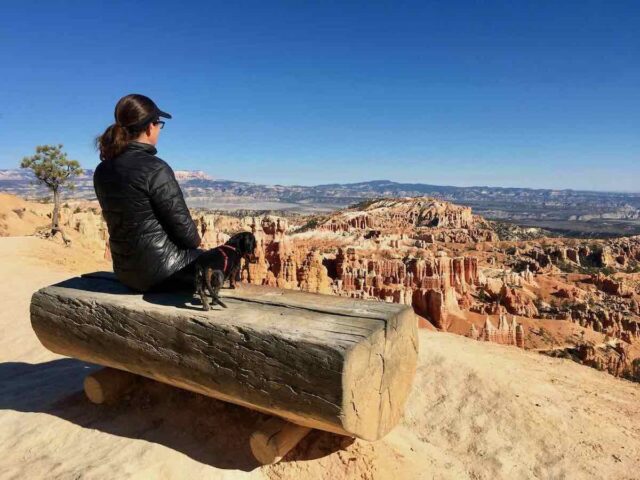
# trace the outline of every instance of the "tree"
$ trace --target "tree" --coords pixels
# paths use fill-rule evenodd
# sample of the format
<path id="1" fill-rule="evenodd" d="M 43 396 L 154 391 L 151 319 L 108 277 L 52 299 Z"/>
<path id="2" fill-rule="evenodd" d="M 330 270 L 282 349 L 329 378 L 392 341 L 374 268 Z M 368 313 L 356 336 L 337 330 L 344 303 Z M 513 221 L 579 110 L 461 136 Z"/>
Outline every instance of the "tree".
<path id="1" fill-rule="evenodd" d="M 59 225 L 60 195 L 60 189 L 67 186 L 71 191 L 76 187 L 71 181 L 72 178 L 83 173 L 78 161 L 74 160 L 69 160 L 66 153 L 62 151 L 63 145 L 44 145 L 36 147 L 36 154 L 30 157 L 24 157 L 19 167 L 32 169 L 38 182 L 45 185 L 53 192 L 54 204 L 50 236 L 54 236 L 59 232 L 67 246 L 70 242 Z"/>

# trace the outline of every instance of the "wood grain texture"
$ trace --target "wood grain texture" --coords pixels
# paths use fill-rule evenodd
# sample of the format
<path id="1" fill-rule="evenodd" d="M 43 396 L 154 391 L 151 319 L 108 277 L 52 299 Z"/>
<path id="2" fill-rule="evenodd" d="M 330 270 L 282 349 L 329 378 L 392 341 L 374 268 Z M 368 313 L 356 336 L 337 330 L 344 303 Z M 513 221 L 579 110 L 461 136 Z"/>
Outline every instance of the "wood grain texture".
<path id="1" fill-rule="evenodd" d="M 191 306 L 191 295 L 175 293 L 139 294 L 128 289 L 107 272 L 73 278 L 39 290 L 31 298 L 31 324 L 43 345 L 54 352 L 141 375 L 166 383 L 281 417 L 300 425 L 372 440 L 380 439 L 398 422 L 415 372 L 417 353 L 417 323 L 411 308 L 406 306 L 246 285 L 220 292 L 229 308 L 204 311 L 200 305 Z"/>

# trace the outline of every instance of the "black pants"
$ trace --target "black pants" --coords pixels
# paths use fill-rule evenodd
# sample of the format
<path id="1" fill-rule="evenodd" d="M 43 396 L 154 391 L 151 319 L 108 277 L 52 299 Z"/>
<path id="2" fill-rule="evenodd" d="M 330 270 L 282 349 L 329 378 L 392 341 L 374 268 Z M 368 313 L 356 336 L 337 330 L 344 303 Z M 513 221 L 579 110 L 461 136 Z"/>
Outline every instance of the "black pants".
<path id="1" fill-rule="evenodd" d="M 173 291 L 188 292 L 195 293 L 195 259 L 193 261 L 164 280 L 150 288 L 149 292 L 169 292 Z M 203 249 L 201 253 L 206 252 Z"/>

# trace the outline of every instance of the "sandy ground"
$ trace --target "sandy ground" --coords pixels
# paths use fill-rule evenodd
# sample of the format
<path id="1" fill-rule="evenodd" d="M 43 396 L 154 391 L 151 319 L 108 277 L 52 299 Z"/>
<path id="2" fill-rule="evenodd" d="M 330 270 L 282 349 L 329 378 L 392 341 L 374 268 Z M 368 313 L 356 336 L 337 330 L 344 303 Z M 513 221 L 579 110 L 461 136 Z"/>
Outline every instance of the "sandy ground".
<path id="1" fill-rule="evenodd" d="M 92 259 L 85 253 L 31 237 L 0 237 L 0 290 L 3 300 L 0 324 L 0 478 L 65 479 L 187 479 L 196 478 L 343 479 L 520 479 L 640 478 L 640 386 L 573 363 L 506 346 L 477 342 L 455 335 L 421 331 L 419 368 L 403 422 L 384 439 L 374 443 L 353 440 L 314 431 L 280 464 L 260 469 L 253 461 L 246 442 L 260 414 L 150 381 L 114 407 L 91 405 L 82 394 L 82 379 L 97 367 L 50 353 L 40 345 L 29 324 L 29 301 L 34 290 L 82 272 L 104 269 L 104 263 Z"/>

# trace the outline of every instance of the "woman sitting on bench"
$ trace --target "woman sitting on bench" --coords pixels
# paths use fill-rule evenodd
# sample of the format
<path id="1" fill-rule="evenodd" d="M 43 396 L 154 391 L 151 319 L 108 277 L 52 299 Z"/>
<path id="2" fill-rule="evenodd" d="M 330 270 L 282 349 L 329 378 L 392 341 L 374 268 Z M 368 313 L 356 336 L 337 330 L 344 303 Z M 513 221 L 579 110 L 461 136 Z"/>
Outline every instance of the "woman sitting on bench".
<path id="1" fill-rule="evenodd" d="M 125 285 L 140 292 L 177 290 L 193 290 L 195 267 L 194 260 L 206 250 L 198 248 L 201 244 L 201 237 L 187 207 L 173 171 L 165 161 L 155 156 L 159 133 L 165 123 L 159 117 L 172 118 L 169 114 L 161 111 L 151 99 L 143 95 L 131 94 L 120 99 L 115 108 L 115 123 L 109 126 L 96 140 L 101 162 L 94 171 L 94 187 L 110 236 L 109 240 L 115 276 Z"/>

